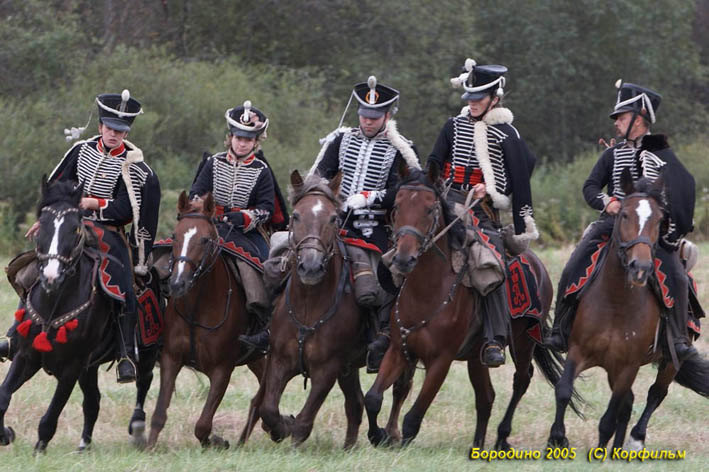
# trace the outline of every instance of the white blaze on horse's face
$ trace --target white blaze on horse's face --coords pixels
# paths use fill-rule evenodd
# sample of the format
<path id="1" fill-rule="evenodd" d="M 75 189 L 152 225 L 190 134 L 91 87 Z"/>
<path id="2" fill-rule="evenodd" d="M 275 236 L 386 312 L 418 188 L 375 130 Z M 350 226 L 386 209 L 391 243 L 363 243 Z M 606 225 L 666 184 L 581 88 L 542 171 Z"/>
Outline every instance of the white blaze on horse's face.
<path id="1" fill-rule="evenodd" d="M 311 209 L 315 218 L 318 218 L 319 213 L 324 210 L 324 206 L 322 202 L 323 201 L 318 200 L 314 206 Z"/>
<path id="2" fill-rule="evenodd" d="M 639 220 L 639 230 L 638 235 L 641 235 L 643 231 L 645 225 L 652 213 L 652 209 L 647 199 L 643 199 L 638 202 L 636 209 Z"/>
<path id="3" fill-rule="evenodd" d="M 180 257 L 186 257 L 189 245 L 191 239 L 197 232 L 197 227 L 192 227 L 187 231 L 185 232 L 183 242 L 181 253 Z M 186 261 L 182 260 L 178 264 L 178 272 L 177 276 L 178 278 L 182 275 Z"/>
<path id="4" fill-rule="evenodd" d="M 42 273 L 47 280 L 47 281 L 52 282 L 59 277 L 59 273 L 60 261 L 54 258 L 50 258 Z M 55 218 L 53 223 L 54 225 L 54 233 L 47 255 L 58 255 L 59 239 L 59 231 L 61 226 L 64 222 L 64 216 L 60 218 Z"/>

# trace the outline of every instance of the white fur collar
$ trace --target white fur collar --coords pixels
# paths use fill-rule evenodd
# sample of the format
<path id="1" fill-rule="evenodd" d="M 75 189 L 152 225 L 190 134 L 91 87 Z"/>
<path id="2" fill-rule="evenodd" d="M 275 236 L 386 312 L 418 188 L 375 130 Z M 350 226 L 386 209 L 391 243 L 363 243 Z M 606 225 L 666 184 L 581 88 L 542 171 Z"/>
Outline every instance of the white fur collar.
<path id="1" fill-rule="evenodd" d="M 498 107 L 491 110 L 483 117 L 483 121 L 488 125 L 505 124 L 510 124 L 514 121 L 514 116 L 512 112 L 507 108 L 502 107 Z M 470 115 L 470 109 L 467 105 L 461 109 L 461 113 L 457 116 L 461 116 L 465 117 Z"/>

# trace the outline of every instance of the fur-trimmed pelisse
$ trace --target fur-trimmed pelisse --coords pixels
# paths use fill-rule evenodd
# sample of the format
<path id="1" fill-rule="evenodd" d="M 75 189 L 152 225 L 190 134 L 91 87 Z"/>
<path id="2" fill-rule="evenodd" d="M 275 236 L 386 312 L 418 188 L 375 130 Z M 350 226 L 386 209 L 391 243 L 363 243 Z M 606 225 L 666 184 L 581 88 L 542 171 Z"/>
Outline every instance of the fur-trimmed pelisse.
<path id="1" fill-rule="evenodd" d="M 133 215 L 134 235 L 136 245 L 138 249 L 138 260 L 134 267 L 135 273 L 142 276 L 147 274 L 148 270 L 145 258 L 145 253 L 144 240 L 140 237 L 139 233 L 140 208 L 135 194 L 130 173 L 130 166 L 135 163 L 144 161 L 142 150 L 127 140 L 123 141 L 131 149 L 126 153 L 126 158 L 121 167 L 121 174 L 125 184 L 129 198 Z"/>

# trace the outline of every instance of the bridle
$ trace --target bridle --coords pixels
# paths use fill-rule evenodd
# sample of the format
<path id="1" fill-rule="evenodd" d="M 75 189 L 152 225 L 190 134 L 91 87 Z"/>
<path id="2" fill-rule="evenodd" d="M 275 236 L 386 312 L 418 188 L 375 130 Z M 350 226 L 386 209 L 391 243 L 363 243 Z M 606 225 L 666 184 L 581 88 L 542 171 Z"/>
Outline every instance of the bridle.
<path id="1" fill-rule="evenodd" d="M 415 227 L 410 225 L 404 225 L 397 229 L 393 235 L 393 239 L 394 247 L 397 247 L 399 239 L 403 236 L 408 234 L 415 237 L 419 244 L 419 248 L 416 257 L 419 257 L 434 245 L 436 237 L 435 233 L 438 226 L 441 213 L 441 205 L 435 190 L 425 186 L 415 185 L 401 185 L 398 190 L 403 189 L 415 191 L 426 191 L 436 194 L 437 203 L 432 210 L 433 217 L 431 224 L 425 234 Z M 392 211 L 392 220 L 394 220 L 395 213 L 398 209 L 396 205 Z"/>
<path id="2" fill-rule="evenodd" d="M 639 244 L 645 244 L 650 247 L 651 255 L 651 260 L 655 260 L 656 242 L 652 242 L 648 236 L 641 235 L 629 241 L 622 241 L 620 238 L 620 218 L 616 217 L 616 220 L 613 231 L 612 238 L 617 250 L 617 254 L 623 268 L 624 269 L 628 269 L 627 251 L 631 248 Z M 653 197 L 643 192 L 637 192 L 625 197 L 624 201 L 631 197 L 646 198 L 653 198 Z"/>
<path id="3" fill-rule="evenodd" d="M 84 248 L 86 237 L 86 230 L 81 227 L 79 239 L 68 257 L 58 254 L 42 253 L 39 249 L 35 249 L 38 260 L 42 263 L 54 259 L 72 268 L 75 266 Z M 72 207 L 61 210 L 57 210 L 48 206 L 41 209 L 41 212 L 46 212 L 52 214 L 57 219 L 61 218 L 68 214 L 77 213 L 77 215 L 80 211 L 77 207 Z"/>
<path id="4" fill-rule="evenodd" d="M 311 249 L 319 253 L 323 254 L 323 266 L 327 267 L 328 263 L 335 253 L 335 249 L 338 243 L 339 237 L 339 230 L 341 223 L 339 217 L 333 223 L 335 226 L 335 236 L 327 246 L 319 235 L 308 235 L 296 242 L 293 236 L 293 230 L 292 225 L 289 225 L 289 232 L 288 236 L 289 252 L 295 255 L 297 263 L 301 263 L 301 255 L 300 251 L 304 249 Z M 321 191 L 313 191 L 305 194 L 301 198 L 308 196 L 322 196 L 331 199 L 329 195 Z"/>
<path id="5" fill-rule="evenodd" d="M 187 256 L 179 256 L 175 257 L 172 253 L 169 262 L 169 270 L 171 275 L 176 262 L 184 262 L 190 265 L 193 269 L 192 275 L 188 281 L 188 286 L 190 286 L 203 274 L 209 272 L 216 262 L 216 255 L 219 250 L 219 245 L 217 240 L 208 237 L 204 237 L 200 240 L 209 247 L 204 251 L 199 264 Z M 192 219 L 200 219 L 205 220 L 213 224 L 212 217 L 196 212 L 177 215 L 177 221 L 187 218 Z"/>

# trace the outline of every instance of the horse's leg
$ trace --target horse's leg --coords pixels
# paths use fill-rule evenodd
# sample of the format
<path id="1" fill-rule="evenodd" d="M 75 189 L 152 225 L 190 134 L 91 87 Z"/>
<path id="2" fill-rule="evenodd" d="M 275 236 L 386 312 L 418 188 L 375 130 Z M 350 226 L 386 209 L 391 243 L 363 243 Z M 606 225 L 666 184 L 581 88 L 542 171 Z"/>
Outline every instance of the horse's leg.
<path id="1" fill-rule="evenodd" d="M 89 448 L 91 444 L 93 431 L 99 412 L 101 395 L 98 386 L 98 365 L 95 365 L 81 372 L 78 381 L 83 394 L 83 399 L 82 406 L 84 418 L 84 423 L 79 446 L 77 451 L 81 452 Z"/>
<path id="2" fill-rule="evenodd" d="M 0 388 L 0 445 L 7 445 L 14 441 L 15 436 L 14 430 L 10 427 L 5 427 L 4 420 L 12 395 L 16 391 L 39 370 L 40 366 L 38 355 L 35 359 L 28 359 L 25 355 L 17 354 L 11 364 L 9 370 Z"/>
<path id="3" fill-rule="evenodd" d="M 344 448 L 348 449 L 354 446 L 356 442 L 362 418 L 364 406 L 364 399 L 360 384 L 359 371 L 356 367 L 350 366 L 345 373 L 338 376 L 338 383 L 345 397 L 345 410 L 347 418 L 347 429 Z"/>
<path id="4" fill-rule="evenodd" d="M 293 445 L 297 446 L 303 443 L 308 438 L 312 431 L 314 420 L 319 410 L 333 386 L 342 367 L 340 360 L 333 360 L 320 366 L 319 370 L 314 370 L 311 374 L 311 388 L 305 403 L 292 425 L 292 437 Z"/>
<path id="5" fill-rule="evenodd" d="M 167 420 L 167 410 L 169 407 L 174 390 L 176 378 L 182 366 L 181 361 L 164 349 L 160 361 L 160 388 L 154 411 L 151 420 L 151 428 L 147 446 L 151 448 L 155 446 L 157 439 Z"/>
<path id="6" fill-rule="evenodd" d="M 262 381 L 263 395 L 261 404 L 258 411 L 265 429 L 269 431 L 271 439 L 276 442 L 280 442 L 291 434 L 291 428 L 293 421 L 293 416 L 287 418 L 281 415 L 279 409 L 279 402 L 282 394 L 288 382 L 297 373 L 283 362 L 291 362 L 276 360 L 271 354 L 267 360 L 267 366 Z"/>
<path id="7" fill-rule="evenodd" d="M 412 387 L 415 368 L 406 368 L 399 378 L 393 383 L 393 400 L 389 418 L 385 430 L 388 437 L 393 442 L 401 442 L 401 434 L 398 425 L 400 413 L 404 402 Z"/>
<path id="8" fill-rule="evenodd" d="M 212 434 L 213 418 L 228 386 L 233 369 L 233 365 L 220 365 L 215 367 L 209 375 L 210 383 L 210 387 L 205 404 L 198 420 L 195 425 L 194 434 L 200 442 L 203 447 L 229 448 L 229 443 L 218 435 Z"/>
<path id="9" fill-rule="evenodd" d="M 606 411 L 599 422 L 599 438 L 598 447 L 605 448 L 610 439 L 616 432 L 620 424 L 621 411 L 624 415 L 627 402 L 629 398 L 628 395 L 632 395 L 631 388 L 640 366 L 634 365 L 608 375 L 609 384 L 612 390 L 612 394 Z M 627 427 L 630 412 L 628 411 L 624 427 Z M 620 441 L 620 448 L 624 439 L 625 433 L 625 428 Z"/>
<path id="10" fill-rule="evenodd" d="M 35 453 L 44 452 L 49 442 L 55 434 L 58 420 L 60 414 L 67 402 L 78 379 L 81 367 L 76 364 L 65 366 L 62 374 L 58 381 L 54 394 L 48 409 L 41 419 L 38 428 L 38 440 L 35 446 Z"/>
<path id="11" fill-rule="evenodd" d="M 613 446 L 614 449 L 618 448 L 622 448 L 626 435 L 628 423 L 632 412 L 632 408 L 634 400 L 634 395 L 631 389 L 626 394 L 624 399 L 619 407 L 615 434 Z"/>
<path id="12" fill-rule="evenodd" d="M 131 418 L 129 424 L 128 432 L 132 436 L 134 445 L 140 449 L 144 448 L 146 444 L 145 432 L 146 420 L 146 415 L 144 409 L 145 400 L 153 379 L 153 370 L 159 351 L 157 344 L 152 346 L 141 350 L 140 360 L 138 364 L 138 372 L 136 384 L 137 393 L 136 400 L 136 404 Z"/>
<path id="13" fill-rule="evenodd" d="M 651 416 L 663 401 L 667 394 L 669 386 L 677 372 L 671 362 L 667 362 L 663 367 L 659 369 L 654 383 L 650 388 L 648 392 L 647 402 L 643 412 L 636 425 L 632 428 L 629 439 L 625 446 L 626 449 L 639 450 L 645 448 L 645 443 L 647 427 Z"/>
<path id="14" fill-rule="evenodd" d="M 516 368 L 513 380 L 513 393 L 502 421 L 498 427 L 498 436 L 495 445 L 495 449 L 500 450 L 509 450 L 511 447 L 507 440 L 511 432 L 513 416 L 519 402 L 526 392 L 532 377 L 533 373 L 532 358 L 536 343 L 523 331 L 515 333 L 513 340 L 514 344 L 514 353 L 513 358 Z"/>
<path id="15" fill-rule="evenodd" d="M 570 445 L 565 434 L 564 418 L 566 409 L 572 397 L 574 379 L 582 370 L 576 359 L 577 355 L 577 351 L 572 348 L 567 357 L 562 374 L 555 388 L 556 406 L 555 420 L 551 428 L 548 440 L 548 447 L 557 448 L 566 448 Z"/>
<path id="16" fill-rule="evenodd" d="M 256 394 L 250 403 L 247 422 L 243 429 L 239 439 L 239 445 L 244 444 L 250 436 L 256 423 L 259 419 L 258 410 L 263 399 L 263 377 L 265 370 L 266 362 L 265 357 L 262 357 L 247 365 L 250 370 L 254 373 L 259 383 L 259 388 Z"/>
<path id="17" fill-rule="evenodd" d="M 428 408 L 438 392 L 442 384 L 446 377 L 453 359 L 452 357 L 441 355 L 432 361 L 426 368 L 426 373 L 421 390 L 414 404 L 404 418 L 402 430 L 402 445 L 407 445 L 415 438 L 419 431 L 424 416 Z"/>
<path id="18" fill-rule="evenodd" d="M 373 384 L 365 396 L 365 406 L 369 423 L 368 438 L 371 444 L 375 446 L 388 444 L 389 438 L 386 431 L 378 426 L 377 417 L 380 411 L 383 400 L 383 392 L 391 386 L 401 375 L 407 366 L 407 362 L 400 350 L 390 345 L 383 359 L 377 376 Z"/>
<path id="19" fill-rule="evenodd" d="M 476 414 L 476 425 L 473 443 L 473 447 L 478 448 L 483 448 L 490 416 L 495 397 L 495 392 L 489 374 L 489 368 L 481 364 L 477 355 L 480 351 L 481 346 L 477 342 L 472 351 L 474 357 L 468 361 L 468 374 L 470 382 L 474 389 L 475 394 Z"/>

